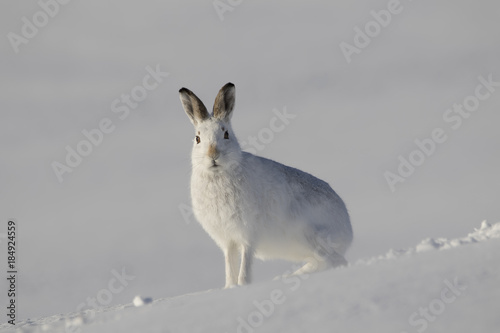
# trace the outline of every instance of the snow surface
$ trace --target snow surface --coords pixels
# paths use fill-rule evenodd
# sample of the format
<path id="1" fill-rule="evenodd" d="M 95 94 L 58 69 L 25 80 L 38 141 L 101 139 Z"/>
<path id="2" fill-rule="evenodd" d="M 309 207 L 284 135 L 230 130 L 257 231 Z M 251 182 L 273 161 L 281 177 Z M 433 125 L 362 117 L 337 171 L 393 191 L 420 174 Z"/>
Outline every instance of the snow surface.
<path id="1" fill-rule="evenodd" d="M 454 239 L 439 238 L 438 242 L 425 240 L 414 248 L 373 259 L 343 268 L 309 275 L 282 278 L 277 281 L 271 281 L 225 290 L 214 290 L 155 300 L 151 303 L 136 307 L 131 303 L 121 305 L 24 321 L 17 324 L 17 332 L 135 332 L 342 332 L 498 332 L 500 325 L 498 306 L 500 302 L 500 288 L 498 284 L 500 273 L 500 222 L 493 225 L 483 222 L 480 227 L 465 237 Z M 439 244 L 422 248 L 421 244 Z M 5 330 L 10 325 L 4 324 L 0 328 Z"/>
<path id="2" fill-rule="evenodd" d="M 415 253 L 424 252 L 437 249 L 438 250 L 443 250 L 448 249 L 462 245 L 484 241 L 493 238 L 500 238 L 500 223 L 494 224 L 493 226 L 484 220 L 479 228 L 475 228 L 473 232 L 464 237 L 454 239 L 440 238 L 427 238 L 421 241 L 415 248 L 401 249 L 396 250 L 391 248 L 385 255 L 381 255 L 370 259 L 361 259 L 356 262 L 359 264 L 371 264 L 371 263 L 386 259 L 393 259 L 402 256 L 411 255 Z"/>
<path id="3" fill-rule="evenodd" d="M 148 297 L 144 297 L 137 295 L 133 300 L 132 304 L 137 307 L 152 303 L 152 298 Z"/>

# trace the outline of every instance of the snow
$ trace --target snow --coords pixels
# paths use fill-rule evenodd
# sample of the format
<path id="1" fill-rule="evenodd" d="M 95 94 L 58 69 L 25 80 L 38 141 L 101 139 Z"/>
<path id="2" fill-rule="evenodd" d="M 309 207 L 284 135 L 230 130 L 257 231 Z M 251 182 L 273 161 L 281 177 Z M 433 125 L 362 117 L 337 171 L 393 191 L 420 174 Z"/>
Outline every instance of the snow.
<path id="1" fill-rule="evenodd" d="M 485 221 L 483 221 L 479 228 L 475 228 L 473 232 L 469 233 L 467 236 L 453 239 L 441 238 L 427 238 L 423 240 L 413 248 L 403 249 L 390 249 L 386 254 L 367 259 L 361 259 L 356 262 L 359 264 L 371 264 L 380 260 L 393 259 L 402 256 L 413 255 L 411 254 L 435 250 L 444 250 L 467 244 L 479 242 L 494 238 L 500 238 L 500 223 L 492 225 Z"/>
<path id="2" fill-rule="evenodd" d="M 137 295 L 139 296 L 134 297 L 133 302 L 132 302 L 134 306 L 139 307 L 148 304 L 152 303 L 152 298 L 148 297 L 144 297 Z"/>
<path id="3" fill-rule="evenodd" d="M 137 295 L 133 303 L 101 308 L 90 311 L 54 316 L 21 322 L 16 325 L 19 332 L 269 332 L 329 332 L 333 330 L 344 332 L 419 332 L 498 332 L 500 321 L 497 307 L 491 305 L 500 302 L 500 290 L 498 286 L 500 242 L 500 222 L 493 225 L 483 222 L 480 228 L 462 238 L 441 241 L 449 245 L 407 250 L 403 256 L 386 256 L 366 262 L 310 275 L 284 277 L 277 281 L 270 281 L 224 290 L 213 290 L 151 301 Z M 0 328 L 5 330 L 9 325 L 3 324 Z M 136 304 L 151 303 L 146 307 Z"/>

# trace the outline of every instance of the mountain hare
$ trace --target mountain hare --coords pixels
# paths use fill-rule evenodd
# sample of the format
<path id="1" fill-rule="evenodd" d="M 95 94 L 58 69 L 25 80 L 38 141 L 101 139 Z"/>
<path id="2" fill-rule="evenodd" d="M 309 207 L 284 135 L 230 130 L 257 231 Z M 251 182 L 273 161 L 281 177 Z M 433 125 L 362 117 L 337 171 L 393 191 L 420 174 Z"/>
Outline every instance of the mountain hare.
<path id="1" fill-rule="evenodd" d="M 327 183 L 303 171 L 242 151 L 231 126 L 231 118 L 235 102 L 235 85 L 228 83 L 218 92 L 211 115 L 201 101 L 190 89 L 182 88 L 179 92 L 183 107 L 195 128 L 195 138 L 192 151 L 191 197 L 194 214 L 204 229 L 222 250 L 225 257 L 226 287 L 250 283 L 252 261 L 254 256 L 261 259 L 283 259 L 306 264 L 293 274 L 308 273 L 347 264 L 343 256 L 352 241 L 352 229 L 346 206 L 342 200 Z"/>

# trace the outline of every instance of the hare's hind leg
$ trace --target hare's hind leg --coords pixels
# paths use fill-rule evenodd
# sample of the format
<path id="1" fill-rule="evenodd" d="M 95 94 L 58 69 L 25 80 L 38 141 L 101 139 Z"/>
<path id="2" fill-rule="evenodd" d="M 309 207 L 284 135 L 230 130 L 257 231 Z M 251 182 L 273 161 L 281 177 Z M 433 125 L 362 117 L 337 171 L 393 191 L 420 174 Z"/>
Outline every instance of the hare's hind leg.
<path id="1" fill-rule="evenodd" d="M 312 255 L 306 259 L 306 264 L 295 272 L 294 275 L 312 273 L 322 271 L 324 270 L 341 266 L 346 266 L 348 263 L 343 255 L 339 254 L 345 252 L 338 242 L 333 241 L 331 236 L 323 232 L 320 228 L 314 232 L 312 237 L 308 237 L 308 242 L 309 242 Z"/>
<path id="2" fill-rule="evenodd" d="M 293 273 L 293 275 L 308 274 L 316 272 L 319 272 L 324 270 L 341 266 L 345 266 L 348 264 L 344 257 L 336 252 L 332 251 L 327 254 L 319 253 L 315 253 L 313 257 L 309 258 L 305 264 L 299 269 Z"/>
<path id="3" fill-rule="evenodd" d="M 225 273 L 226 277 L 225 288 L 229 288 L 233 286 L 237 285 L 238 279 L 238 262 L 239 250 L 234 242 L 230 242 L 227 247 L 224 251 L 225 261 Z"/>

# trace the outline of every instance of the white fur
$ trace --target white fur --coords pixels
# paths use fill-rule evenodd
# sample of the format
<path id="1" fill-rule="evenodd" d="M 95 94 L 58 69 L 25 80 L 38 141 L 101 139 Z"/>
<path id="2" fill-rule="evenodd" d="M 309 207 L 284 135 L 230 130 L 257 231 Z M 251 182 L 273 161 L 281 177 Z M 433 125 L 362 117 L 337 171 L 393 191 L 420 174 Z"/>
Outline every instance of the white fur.
<path id="1" fill-rule="evenodd" d="M 342 200 L 327 183 L 297 169 L 242 151 L 232 129 L 230 121 L 234 104 L 234 85 L 228 84 L 220 90 L 214 106 L 214 114 L 210 115 L 194 94 L 185 88 L 181 89 L 180 94 L 186 112 L 195 126 L 195 133 L 200 137 L 200 143 L 194 142 L 192 153 L 191 195 L 194 213 L 204 229 L 224 252 L 226 267 L 226 287 L 250 283 L 252 260 L 254 256 L 261 259 L 283 259 L 306 264 L 295 273 L 307 273 L 346 264 L 343 256 L 352 241 L 352 230 L 348 213 Z M 223 138 L 226 130 L 230 138 Z"/>

